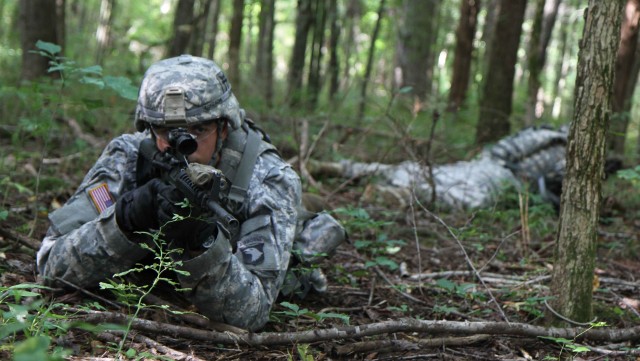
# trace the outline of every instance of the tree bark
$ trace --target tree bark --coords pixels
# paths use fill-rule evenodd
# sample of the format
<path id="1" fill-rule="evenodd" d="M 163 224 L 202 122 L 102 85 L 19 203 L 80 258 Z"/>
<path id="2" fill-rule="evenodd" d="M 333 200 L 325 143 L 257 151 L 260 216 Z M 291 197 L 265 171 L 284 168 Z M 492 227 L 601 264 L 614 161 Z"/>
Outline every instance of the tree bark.
<path id="1" fill-rule="evenodd" d="M 240 48 L 242 40 L 242 31 L 244 16 L 244 0 L 233 0 L 233 13 L 231 23 L 229 45 L 229 62 L 228 77 L 231 84 L 236 87 L 240 87 L 241 79 L 239 70 L 240 56 Z"/>
<path id="2" fill-rule="evenodd" d="M 448 108 L 449 111 L 457 111 L 464 102 L 469 85 L 472 57 L 474 46 L 473 42 L 477 25 L 477 17 L 481 5 L 479 0 L 462 0 L 460 8 L 460 20 L 456 32 L 456 44 L 454 56 L 451 85 L 449 93 Z"/>
<path id="3" fill-rule="evenodd" d="M 527 95 L 526 112 L 524 122 L 526 126 L 533 125 L 540 114 L 535 110 L 538 103 L 538 94 L 541 84 L 540 75 L 543 67 L 542 58 L 541 38 L 542 27 L 544 16 L 544 12 L 546 0 L 536 0 L 535 5 L 535 12 L 533 24 L 529 38 L 528 55 L 528 70 L 529 74 L 527 86 Z"/>
<path id="4" fill-rule="evenodd" d="M 288 97 L 289 105 L 293 107 L 297 106 L 301 100 L 302 82 L 302 76 L 304 68 L 308 35 L 313 20 L 311 12 L 311 0 L 298 0 L 295 37 L 289 69 L 288 80 Z"/>
<path id="5" fill-rule="evenodd" d="M 400 87 L 411 87 L 415 102 L 424 103 L 430 94 L 431 79 L 429 66 L 431 65 L 432 47 L 435 41 L 437 14 L 440 0 L 423 0 L 419 1 L 405 0 L 402 4 L 402 24 L 398 29 L 398 59 L 402 75 Z"/>
<path id="6" fill-rule="evenodd" d="M 39 40 L 60 45 L 60 40 L 57 31 L 58 26 L 57 21 L 56 2 L 49 0 L 24 0 L 19 1 L 20 27 L 20 36 L 22 52 L 22 59 L 21 80 L 33 80 L 39 77 L 48 75 L 49 59 L 31 51 L 36 50 L 35 44 Z"/>
<path id="7" fill-rule="evenodd" d="M 637 75 L 634 79 L 632 75 L 638 41 L 638 28 L 640 16 L 640 0 L 627 0 L 622 19 L 622 23 L 620 31 L 620 41 L 615 64 L 615 79 L 613 91 L 612 106 L 613 115 L 611 119 L 610 131 L 608 135 L 608 149 L 613 156 L 624 157 L 625 142 L 630 116 L 632 100 L 628 91 L 629 85 L 636 85 Z"/>
<path id="8" fill-rule="evenodd" d="M 262 0 L 259 18 L 259 27 L 258 48 L 256 60 L 256 76 L 258 87 L 263 98 L 270 109 L 273 105 L 273 40 L 275 25 L 275 0 Z"/>
<path id="9" fill-rule="evenodd" d="M 95 62 L 99 65 L 103 65 L 104 56 L 111 44 L 111 26 L 113 22 L 113 11 L 115 0 L 102 0 L 101 2 L 98 27 L 96 33 L 96 38 L 97 46 Z"/>
<path id="10" fill-rule="evenodd" d="M 587 322 L 591 320 L 591 306 L 598 220 L 601 198 L 601 187 L 606 146 L 605 141 L 607 128 L 611 110 L 611 97 L 614 78 L 615 59 L 620 37 L 620 21 L 623 2 L 590 0 L 586 15 L 583 37 L 580 44 L 575 92 L 574 116 L 570 127 L 567 150 L 567 163 L 562 195 L 557 240 L 555 249 L 551 288 L 553 308 L 566 318 L 579 322 Z"/>
<path id="11" fill-rule="evenodd" d="M 368 84 L 370 77 L 373 65 L 373 60 L 375 49 L 375 43 L 377 40 L 381 24 L 382 19 L 385 11 L 385 0 L 380 0 L 379 6 L 377 12 L 378 16 L 371 39 L 368 55 L 364 78 L 362 82 L 360 94 L 359 105 L 358 110 L 357 121 L 358 123 L 362 122 L 364 115 L 365 110 L 366 96 Z M 344 143 L 346 141 L 346 137 L 343 137 L 341 143 Z"/>
<path id="12" fill-rule="evenodd" d="M 495 30 L 495 35 L 491 38 L 494 44 L 490 48 L 489 60 L 486 78 L 484 81 L 480 104 L 480 112 L 476 132 L 476 143 L 480 145 L 495 141 L 510 133 L 510 118 L 512 107 L 513 84 L 517 59 L 517 52 L 522 31 L 522 27 L 526 5 L 526 0 L 500 0 L 499 12 Z"/>
<path id="13" fill-rule="evenodd" d="M 308 98 L 307 99 L 307 108 L 311 110 L 316 108 L 321 87 L 321 67 L 323 55 L 322 49 L 324 45 L 324 38 L 326 22 L 326 5 L 325 0 L 313 0 L 313 12 L 315 18 L 313 22 L 313 32 L 312 36 L 310 60 L 307 87 Z"/>
<path id="14" fill-rule="evenodd" d="M 208 38 L 208 46 L 207 57 L 210 59 L 215 59 L 215 52 L 219 21 L 220 15 L 220 0 L 210 0 L 209 6 L 211 7 L 210 12 L 211 15 L 208 21 L 209 25 L 206 35 Z"/>
<path id="15" fill-rule="evenodd" d="M 340 70 L 339 65 L 338 47 L 339 43 L 340 31 L 337 0 L 330 0 L 328 12 L 328 16 L 330 24 L 330 29 L 329 50 L 330 54 L 327 73 L 329 77 L 329 100 L 333 101 L 336 94 L 339 90 L 339 74 Z"/>
<path id="16" fill-rule="evenodd" d="M 188 48 L 190 39 L 193 32 L 194 8 L 195 0 L 179 0 L 175 11 L 173 25 L 173 37 L 167 50 L 167 57 L 175 57 L 184 54 Z"/>

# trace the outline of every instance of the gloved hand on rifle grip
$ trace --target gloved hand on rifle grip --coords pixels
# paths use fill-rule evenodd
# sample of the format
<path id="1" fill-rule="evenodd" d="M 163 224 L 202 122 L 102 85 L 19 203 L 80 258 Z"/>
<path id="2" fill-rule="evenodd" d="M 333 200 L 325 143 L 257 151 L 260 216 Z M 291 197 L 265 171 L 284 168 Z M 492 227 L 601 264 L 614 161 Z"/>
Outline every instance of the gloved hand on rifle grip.
<path id="1" fill-rule="evenodd" d="M 123 194 L 116 204 L 115 213 L 116 217 L 116 221 L 122 231 L 126 232 L 147 231 L 158 228 L 159 224 L 156 212 L 158 204 L 157 200 L 158 188 L 162 182 L 157 179 L 154 179 L 139 187 Z"/>

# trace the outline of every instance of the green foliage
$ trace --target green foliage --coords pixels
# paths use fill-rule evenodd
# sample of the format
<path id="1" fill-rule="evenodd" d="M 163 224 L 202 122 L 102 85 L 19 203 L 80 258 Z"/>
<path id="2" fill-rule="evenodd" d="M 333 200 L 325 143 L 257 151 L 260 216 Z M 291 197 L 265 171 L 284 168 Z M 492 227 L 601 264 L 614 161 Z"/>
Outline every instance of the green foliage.
<path id="1" fill-rule="evenodd" d="M 588 328 L 587 328 L 571 340 L 565 338 L 559 337 L 541 337 L 539 338 L 549 340 L 561 345 L 560 355 L 556 358 L 547 356 L 544 360 L 559 360 L 563 359 L 562 354 L 565 349 L 571 352 L 574 356 L 583 353 L 588 352 L 591 350 L 587 347 L 576 343 L 575 340 L 583 334 L 594 328 L 605 327 L 608 325 L 604 322 L 595 322 L 590 324 Z"/>
<path id="2" fill-rule="evenodd" d="M 356 239 L 353 243 L 357 250 L 369 256 L 369 258 L 365 263 L 365 267 L 380 266 L 385 267 L 391 270 L 396 270 L 399 266 L 396 262 L 388 257 L 400 251 L 402 246 L 406 245 L 406 241 L 389 239 L 387 234 L 384 232 L 384 228 L 393 224 L 387 221 L 378 221 L 371 218 L 367 211 L 361 208 L 346 207 L 348 208 L 339 208 L 334 211 L 341 216 L 341 220 L 343 225 L 352 238 L 366 236 L 373 237 L 373 240 L 365 239 Z"/>
<path id="3" fill-rule="evenodd" d="M 630 182 L 634 188 L 639 189 L 640 189 L 640 165 L 639 165 L 634 168 L 620 170 L 616 173 L 618 178 L 626 180 Z"/>
<path id="4" fill-rule="evenodd" d="M 300 306 L 296 304 L 290 303 L 285 301 L 279 304 L 287 310 L 283 311 L 277 311 L 273 313 L 277 314 L 287 316 L 297 321 L 303 317 L 311 318 L 317 322 L 322 323 L 326 319 L 332 318 L 341 320 L 344 324 L 349 325 L 349 316 L 345 314 L 335 313 L 327 313 L 323 312 L 317 313 L 311 311 L 306 308 L 300 308 Z"/>
<path id="5" fill-rule="evenodd" d="M 51 339 L 65 333 L 70 324 L 65 317 L 54 314 L 53 309 L 58 308 L 60 304 L 47 304 L 40 293 L 33 292 L 34 289 L 48 289 L 47 287 L 35 284 L 24 283 L 8 287 L 0 286 L 0 308 L 2 312 L 0 319 L 0 347 L 13 353 L 14 360 L 38 360 L 55 361 L 62 360 L 68 355 L 70 351 L 57 347 L 51 351 Z"/>
<path id="6" fill-rule="evenodd" d="M 154 246 L 150 246 L 143 242 L 139 243 L 141 247 L 148 250 L 154 257 L 154 262 L 147 264 L 137 264 L 137 267 L 116 274 L 107 282 L 100 282 L 101 289 L 109 290 L 116 296 L 118 300 L 128 306 L 134 308 L 129 322 L 126 327 L 122 341 L 118 344 L 116 353 L 121 356 L 124 345 L 134 320 L 143 309 L 160 308 L 173 312 L 178 313 L 178 311 L 174 311 L 165 306 L 148 305 L 144 303 L 144 299 L 163 281 L 173 287 L 177 291 L 185 291 L 186 289 L 179 288 L 179 284 L 167 275 L 167 273 L 173 273 L 188 276 L 188 272 L 178 269 L 182 265 L 182 261 L 174 261 L 172 257 L 180 254 L 184 251 L 179 248 L 168 248 L 166 243 L 162 237 L 163 230 L 168 224 L 182 220 L 185 217 L 175 214 L 173 219 L 164 225 L 156 232 L 138 232 L 141 234 L 150 236 Z M 150 272 L 152 276 L 150 284 L 136 284 L 130 282 L 123 277 L 132 273 L 140 273 L 143 272 Z M 129 350 L 124 353 L 129 358 L 128 354 L 133 350 Z"/>

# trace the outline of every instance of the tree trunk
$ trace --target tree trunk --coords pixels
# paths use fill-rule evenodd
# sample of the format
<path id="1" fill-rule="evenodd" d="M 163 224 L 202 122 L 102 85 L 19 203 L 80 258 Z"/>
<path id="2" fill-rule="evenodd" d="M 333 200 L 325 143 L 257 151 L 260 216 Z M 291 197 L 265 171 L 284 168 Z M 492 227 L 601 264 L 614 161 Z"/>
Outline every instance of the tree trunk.
<path id="1" fill-rule="evenodd" d="M 262 0 L 261 3 L 259 18 L 259 27 L 258 48 L 256 62 L 256 77 L 258 88 L 266 103 L 269 108 L 273 106 L 273 39 L 275 24 L 275 0 Z"/>
<path id="2" fill-rule="evenodd" d="M 630 83 L 634 84 L 637 79 L 632 78 L 633 65 L 638 41 L 638 28 L 640 16 L 640 0 L 627 0 L 622 19 L 620 42 L 617 54 L 615 66 L 615 81 L 613 90 L 612 107 L 613 115 L 611 119 L 610 131 L 608 137 L 608 148 L 612 155 L 620 157 L 624 157 L 625 142 L 628 124 L 630 119 L 631 101 L 628 90 Z"/>
<path id="3" fill-rule="evenodd" d="M 528 70 L 529 74 L 527 86 L 527 95 L 526 112 L 524 122 L 526 126 L 534 125 L 535 121 L 541 114 L 537 111 L 536 107 L 538 103 L 538 94 L 541 84 L 540 75 L 543 67 L 542 60 L 541 35 L 546 0 L 536 0 L 535 5 L 535 14 L 529 40 L 528 53 Z"/>
<path id="4" fill-rule="evenodd" d="M 558 233 L 555 251 L 551 285 L 552 303 L 554 309 L 565 317 L 578 322 L 587 322 L 591 320 L 591 306 L 598 220 L 601 197 L 601 187 L 606 146 L 606 134 L 611 108 L 611 97 L 614 78 L 615 60 L 620 38 L 620 20 L 623 3 L 619 1 L 610 1 L 590 0 L 586 15 L 583 37 L 580 44 L 575 92 L 574 116 L 570 128 L 567 149 L 567 163 L 562 195 Z"/>
<path id="5" fill-rule="evenodd" d="M 229 69 L 227 75 L 232 86 L 240 87 L 241 79 L 239 70 L 240 56 L 240 48 L 242 40 L 242 31 L 244 16 L 244 0 L 233 0 L 233 13 L 231 23 L 229 45 Z"/>
<path id="6" fill-rule="evenodd" d="M 469 84 L 470 77 L 471 63 L 474 46 L 473 42 L 477 24 L 477 16 L 481 5 L 479 0 L 462 0 L 460 8 L 460 20 L 456 32 L 456 43 L 452 74 L 451 86 L 449 94 L 448 107 L 448 111 L 457 111 L 463 103 L 465 99 Z"/>
<path id="7" fill-rule="evenodd" d="M 501 0 L 499 7 L 500 9 L 493 38 L 493 44 L 490 48 L 489 60 L 486 78 L 484 81 L 480 104 L 480 112 L 476 132 L 476 143 L 482 145 L 497 140 L 510 133 L 510 117 L 512 109 L 512 103 L 513 85 L 517 55 L 526 5 L 526 0 Z"/>
<path id="8" fill-rule="evenodd" d="M 385 9 L 385 0 L 380 0 L 379 7 L 377 12 L 378 16 L 371 39 L 370 48 L 368 54 L 368 58 L 365 70 L 364 78 L 362 82 L 359 103 L 357 118 L 358 123 L 362 122 L 364 116 L 366 99 L 367 88 L 370 78 L 371 72 L 373 65 L 373 60 L 375 49 L 375 43 L 377 40 L 379 32 Z M 347 139 L 346 135 L 340 143 L 344 143 Z"/>
<path id="9" fill-rule="evenodd" d="M 198 0 L 196 3 L 196 8 L 197 10 L 196 15 L 193 20 L 192 33 L 190 40 L 190 54 L 197 56 L 201 56 L 203 55 L 205 39 L 206 33 L 205 32 L 207 20 L 209 16 L 210 2 L 209 0 Z"/>
<path id="10" fill-rule="evenodd" d="M 403 20 L 398 30 L 398 58 L 401 70 L 401 87 L 411 87 L 415 102 L 421 106 L 430 94 L 431 73 L 428 68 L 431 64 L 432 46 L 436 38 L 436 32 L 437 10 L 439 6 L 439 0 L 404 0 L 402 4 L 402 14 Z"/>
<path id="11" fill-rule="evenodd" d="M 345 23 L 348 30 L 347 35 L 343 44 L 344 58 L 344 63 L 342 81 L 343 86 L 349 82 L 350 76 L 350 71 L 352 68 L 352 50 L 358 52 L 358 45 L 356 41 L 360 36 L 360 30 L 359 26 L 362 15 L 362 10 L 363 6 L 361 0 L 347 0 L 347 3 L 345 11 Z"/>
<path id="12" fill-rule="evenodd" d="M 49 0 L 19 0 L 20 28 L 20 34 L 22 53 L 22 59 L 21 80 L 33 80 L 39 77 L 48 75 L 47 71 L 49 67 L 49 59 L 31 51 L 36 50 L 35 44 L 39 40 L 56 44 L 60 44 L 57 31 L 58 26 L 57 21 L 56 2 Z"/>
<path id="13" fill-rule="evenodd" d="M 190 39 L 193 31 L 194 9 L 195 0 L 179 0 L 177 6 L 174 17 L 173 26 L 173 37 L 167 51 L 167 57 L 172 57 L 184 54 L 188 48 Z"/>
<path id="14" fill-rule="evenodd" d="M 297 106 L 301 100 L 301 96 L 303 73 L 306 55 L 306 50 L 309 30 L 313 21 L 311 10 L 311 0 L 298 0 L 295 37 L 289 69 L 288 80 L 288 95 L 289 105 L 293 107 Z"/>
<path id="15" fill-rule="evenodd" d="M 313 11 L 315 15 L 315 19 L 313 23 L 313 33 L 311 47 L 310 62 L 307 87 L 308 93 L 307 105 L 308 109 L 312 110 L 316 108 L 321 87 L 321 67 L 323 55 L 324 37 L 326 22 L 326 5 L 325 0 L 314 0 Z"/>
<path id="16" fill-rule="evenodd" d="M 220 14 L 220 0 L 210 0 L 209 6 L 213 9 L 210 9 L 210 19 L 208 19 L 209 27 L 206 33 L 208 46 L 207 57 L 210 59 L 215 59 L 215 52 L 218 29 Z"/>
<path id="17" fill-rule="evenodd" d="M 63 54 L 66 46 L 66 0 L 56 0 L 56 35 L 57 43 L 62 49 Z"/>
<path id="18" fill-rule="evenodd" d="M 338 50 L 340 31 L 340 27 L 338 23 L 338 11 L 337 0 L 330 0 L 328 14 L 330 25 L 330 33 L 329 48 L 330 54 L 327 73 L 328 73 L 330 82 L 329 85 L 329 99 L 332 103 L 336 94 L 339 90 L 339 63 Z"/>
<path id="19" fill-rule="evenodd" d="M 113 9 L 115 0 L 102 0 L 101 2 L 98 27 L 96 33 L 96 43 L 97 41 L 96 58 L 95 60 L 98 65 L 103 65 L 104 57 L 111 43 L 111 26 L 113 22 Z"/>

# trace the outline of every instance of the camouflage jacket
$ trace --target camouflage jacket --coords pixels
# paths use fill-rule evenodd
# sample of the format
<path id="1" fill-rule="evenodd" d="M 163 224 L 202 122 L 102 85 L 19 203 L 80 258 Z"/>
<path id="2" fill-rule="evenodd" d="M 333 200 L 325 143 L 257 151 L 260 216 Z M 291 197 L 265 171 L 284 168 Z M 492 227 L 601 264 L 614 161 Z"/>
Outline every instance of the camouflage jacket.
<path id="1" fill-rule="evenodd" d="M 201 313 L 213 320 L 252 330 L 259 329 L 267 322 L 270 310 L 278 294 L 286 274 L 296 229 L 297 210 L 300 205 L 301 189 L 299 176 L 274 151 L 265 151 L 257 158 L 250 181 L 245 205 L 235 215 L 241 222 L 236 252 L 220 231 L 216 240 L 202 255 L 184 261 L 183 268 L 191 275 L 178 277 L 182 287 L 189 288 L 188 297 Z M 119 272 L 127 270 L 148 256 L 149 252 L 127 238 L 116 224 L 113 204 L 126 192 L 136 187 L 136 166 L 139 144 L 148 133 L 124 134 L 111 141 L 88 173 L 75 193 L 64 206 L 50 214 L 51 225 L 37 256 L 38 270 L 47 284 L 58 284 L 58 278 L 82 287 L 95 287 L 101 281 Z M 106 202 L 96 202 L 97 190 L 109 191 Z"/>

